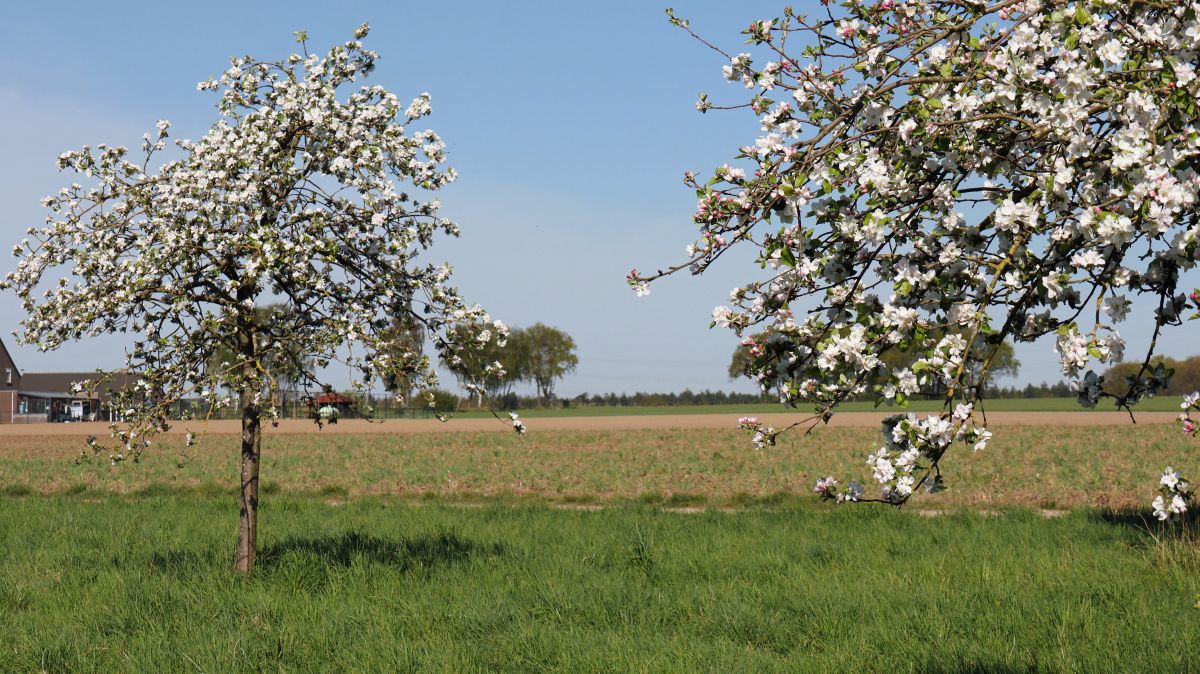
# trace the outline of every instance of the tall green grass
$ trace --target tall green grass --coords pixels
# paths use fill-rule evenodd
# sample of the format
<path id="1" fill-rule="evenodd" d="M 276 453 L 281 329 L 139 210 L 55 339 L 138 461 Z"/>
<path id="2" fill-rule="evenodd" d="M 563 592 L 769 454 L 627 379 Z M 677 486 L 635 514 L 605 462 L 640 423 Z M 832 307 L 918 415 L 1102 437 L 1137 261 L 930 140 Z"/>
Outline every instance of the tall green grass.
<path id="1" fill-rule="evenodd" d="M 804 672 L 808 671 L 1021 672 L 1189 671 L 1200 657 L 1200 612 L 1193 608 L 1200 581 L 1195 550 L 1159 530 L 1159 544 L 1135 521 L 1080 511 L 1051 521 L 1023 511 L 988 518 L 966 513 L 933 519 L 879 508 L 783 509 L 685 515 L 633 507 L 577 512 L 539 507 L 421 507 L 365 497 L 342 503 L 279 494 L 263 502 L 260 569 L 248 580 L 230 572 L 236 514 L 228 497 L 0 497 L 0 670 L 17 672 L 502 671 L 636 672 Z"/>

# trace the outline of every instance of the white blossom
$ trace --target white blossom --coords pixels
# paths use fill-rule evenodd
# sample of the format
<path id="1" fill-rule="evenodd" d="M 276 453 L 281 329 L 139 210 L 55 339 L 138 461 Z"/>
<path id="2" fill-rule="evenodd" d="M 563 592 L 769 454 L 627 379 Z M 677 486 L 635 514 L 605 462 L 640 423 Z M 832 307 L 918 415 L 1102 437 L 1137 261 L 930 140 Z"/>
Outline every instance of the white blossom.
<path id="1" fill-rule="evenodd" d="M 1080 399 L 1093 404 L 1101 387 L 1086 382 L 1086 371 L 1124 358 L 1125 340 L 1114 330 L 1135 304 L 1162 307 L 1150 320 L 1156 333 L 1184 318 L 1181 281 L 1200 261 L 1200 175 L 1200 116 L 1194 104 L 1200 88 L 1195 72 L 1200 2 L 1152 3 L 964 3 L 953 0 L 830 4 L 827 20 L 751 24 L 748 50 L 724 64 L 726 78 L 747 88 L 743 107 L 756 116 L 760 132 L 737 149 L 744 175 L 719 166 L 710 182 L 691 180 L 698 197 L 694 220 L 704 235 L 688 261 L 645 280 L 684 270 L 700 275 L 720 258 L 704 243 L 723 236 L 720 252 L 739 246 L 755 255 L 755 278 L 713 313 L 713 325 L 742 334 L 756 326 L 777 331 L 771 349 L 756 356 L 748 374 L 788 405 L 813 407 L 815 419 L 826 419 L 843 401 L 862 398 L 895 404 L 931 384 L 952 394 L 937 420 L 903 418 L 885 431 L 888 454 L 870 464 L 893 503 L 905 498 L 898 481 L 900 453 L 916 448 L 927 471 L 935 471 L 950 445 L 961 442 L 982 450 L 992 434 L 976 424 L 979 392 L 1000 345 L 1052 337 L 1064 376 L 1085 380 Z M 1135 384 L 1128 401 L 1153 393 L 1156 381 Z M 1172 512 L 1173 498 L 1163 497 L 1163 512 Z"/>
<path id="2" fill-rule="evenodd" d="M 439 202 L 428 195 L 456 179 L 454 170 L 444 167 L 444 144 L 434 131 L 411 129 L 412 120 L 430 113 L 428 94 L 420 94 L 404 114 L 396 96 L 379 86 L 355 84 L 374 69 L 378 56 L 356 40 L 368 34 L 364 24 L 354 40 L 326 52 L 272 62 L 239 57 L 219 76 L 198 85 L 201 91 L 217 91 L 219 119 L 200 140 L 176 140 L 172 158 L 159 161 L 171 123 L 161 119 L 144 139 L 141 158 L 118 146 L 88 146 L 59 155 L 59 167 L 84 177 L 44 200 L 49 218 L 16 252 L 21 262 L 0 283 L 0 289 L 13 290 L 24 300 L 23 341 L 50 350 L 79 337 L 125 332 L 133 338 L 124 369 L 138 374 L 141 383 L 116 397 L 129 422 L 112 426 L 112 460 L 135 458 L 146 446 L 145 436 L 171 426 L 169 403 L 198 395 L 211 411 L 230 406 L 240 397 L 245 413 L 272 420 L 279 415 L 279 376 L 286 361 L 293 387 L 320 393 L 323 367 L 336 360 L 345 363 L 360 392 L 398 375 L 418 388 L 435 388 L 439 379 L 430 359 L 395 346 L 393 322 L 406 316 L 420 323 L 445 363 L 456 363 L 496 335 L 480 333 L 478 343 L 458 340 L 463 327 L 491 321 L 481 307 L 466 304 L 448 281 L 449 266 L 420 263 L 419 256 L 440 234 L 457 235 L 458 226 L 438 215 Z M 233 362 L 214 368 L 214 353 L 228 352 Z M 302 343 L 304 359 L 289 358 L 288 347 Z"/>

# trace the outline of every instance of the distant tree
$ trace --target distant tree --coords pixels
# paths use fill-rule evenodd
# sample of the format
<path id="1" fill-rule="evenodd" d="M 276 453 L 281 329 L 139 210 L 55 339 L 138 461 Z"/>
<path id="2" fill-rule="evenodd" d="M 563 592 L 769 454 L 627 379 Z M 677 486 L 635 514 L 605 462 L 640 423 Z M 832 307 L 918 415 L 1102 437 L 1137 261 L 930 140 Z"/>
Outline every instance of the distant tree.
<path id="1" fill-rule="evenodd" d="M 428 367 L 428 359 L 424 354 L 424 345 L 426 334 L 424 324 L 415 318 L 410 306 L 393 319 L 388 335 L 392 344 L 391 357 L 405 363 L 411 363 L 410 367 L 404 368 L 393 374 L 386 375 L 383 382 L 385 389 L 403 400 L 406 404 L 410 404 L 414 388 L 419 385 L 421 369 Z"/>
<path id="2" fill-rule="evenodd" d="M 1128 389 L 1132 382 L 1136 382 L 1138 376 L 1156 376 L 1162 378 L 1161 393 L 1171 395 L 1186 395 L 1194 391 L 1200 390 L 1200 356 L 1192 356 L 1181 360 L 1168 357 L 1157 357 L 1153 359 L 1147 372 L 1142 373 L 1142 362 L 1124 362 L 1111 367 L 1103 374 L 1103 388 L 1106 393 L 1117 394 Z"/>
<path id="3" fill-rule="evenodd" d="M 750 344 L 742 343 L 737 346 L 733 351 L 727 371 L 728 376 L 731 381 L 736 381 L 745 378 L 753 363 L 754 357 L 751 352 Z M 761 333 L 753 336 L 756 343 L 767 338 L 767 333 Z M 772 383 L 772 387 L 776 385 L 776 383 Z"/>
<path id="4" fill-rule="evenodd" d="M 519 329 L 506 330 L 504 344 L 495 342 L 492 323 L 485 321 L 480 323 L 460 325 L 452 335 L 457 342 L 475 344 L 473 352 L 462 356 L 450 369 L 457 377 L 461 387 L 478 397 L 480 403 L 485 394 L 494 399 L 506 398 L 512 394 L 515 383 L 522 379 L 527 343 L 523 340 Z"/>
<path id="5" fill-rule="evenodd" d="M 304 373 L 313 368 L 313 358 L 305 352 L 304 343 L 297 341 L 283 341 L 283 335 L 279 333 L 277 326 L 287 325 L 293 321 L 286 314 L 289 308 L 280 302 L 254 308 L 253 321 L 256 341 L 264 345 L 263 368 L 266 375 L 264 391 L 269 391 L 271 382 L 282 392 L 291 392 L 304 385 Z M 227 345 L 217 346 L 207 364 L 209 376 L 220 377 L 240 364 L 240 360 L 234 349 Z"/>
<path id="6" fill-rule="evenodd" d="M 1170 389 L 1174 394 L 1186 395 L 1196 391 L 1200 391 L 1200 355 L 1195 355 L 1177 362 Z"/>
<path id="7" fill-rule="evenodd" d="M 533 382 L 544 405 L 549 405 L 553 400 L 553 393 L 555 382 L 567 374 L 574 371 L 578 364 L 578 359 L 575 353 L 576 344 L 568 334 L 558 329 L 538 323 L 518 331 L 514 339 L 519 345 L 520 357 L 523 361 L 523 366 L 518 373 L 517 377 Z"/>
<path id="8" fill-rule="evenodd" d="M 454 170 L 443 168 L 444 144 L 433 131 L 408 131 L 408 125 L 431 112 L 425 93 L 406 107 L 383 87 L 352 84 L 372 72 L 378 55 L 359 42 L 369 31 L 363 24 L 351 40 L 320 55 L 307 53 L 304 33 L 297 34 L 304 51 L 276 62 L 236 57 L 219 79 L 200 83 L 200 90 L 220 90 L 219 119 L 202 139 L 176 141 L 180 158 L 147 172 L 167 141 L 169 122 L 159 121 L 156 134 L 146 134 L 139 161 L 129 161 L 127 148 L 100 145 L 62 154 L 57 163 L 93 183 L 71 185 L 43 201 L 50 210 L 49 224 L 16 247 L 20 265 L 0 285 L 17 292 L 27 313 L 22 340 L 48 350 L 87 334 L 126 333 L 134 339 L 125 365 L 142 376 L 136 387 L 118 397 L 128 425 L 113 423 L 113 443 L 89 440 L 94 453 L 107 450 L 113 463 L 138 456 L 149 444 L 148 437 L 171 426 L 170 412 L 175 401 L 198 394 L 212 408 L 240 406 L 242 423 L 239 531 L 235 567 L 248 574 L 255 564 L 262 422 L 279 417 L 278 380 L 270 369 L 295 365 L 298 380 L 332 391 L 321 379 L 324 366 L 337 359 L 346 365 L 358 392 L 387 377 L 406 374 L 430 389 L 437 385 L 436 372 L 413 355 L 396 356 L 390 329 L 398 315 L 406 314 L 424 326 L 443 360 L 455 367 L 477 350 L 503 341 L 504 326 L 494 323 L 487 340 L 460 342 L 453 338 L 459 325 L 489 322 L 481 307 L 467 305 L 448 283 L 450 268 L 416 261 L 438 232 L 457 235 L 457 226 L 437 214 L 438 201 L 415 197 L 396 183 L 408 183 L 421 196 L 454 180 Z M 259 307 L 276 301 L 282 305 L 267 324 L 260 323 Z M 223 349 L 233 356 L 227 367 L 209 367 Z M 310 361 L 290 357 L 297 347 L 314 358 Z"/>

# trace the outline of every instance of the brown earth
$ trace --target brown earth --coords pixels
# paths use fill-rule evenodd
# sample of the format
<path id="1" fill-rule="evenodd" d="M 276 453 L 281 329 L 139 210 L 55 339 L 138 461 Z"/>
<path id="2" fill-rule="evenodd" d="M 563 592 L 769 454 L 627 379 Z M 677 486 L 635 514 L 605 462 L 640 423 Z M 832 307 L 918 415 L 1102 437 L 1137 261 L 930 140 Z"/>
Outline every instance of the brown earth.
<path id="1" fill-rule="evenodd" d="M 531 433 L 542 430 L 608 431 L 613 430 L 700 429 L 728 429 L 736 427 L 737 415 L 725 414 L 646 415 L 530 418 L 525 421 Z M 508 422 L 495 419 L 452 419 L 446 422 L 434 420 L 390 420 L 371 422 L 346 418 L 335 425 L 326 425 L 322 432 L 341 434 L 391 434 L 495 431 L 513 432 Z M 992 427 L 1030 426 L 1075 427 L 1119 426 L 1131 424 L 1130 416 L 1122 412 L 1002 412 L 987 414 L 987 426 Z M 48 436 L 85 438 L 90 435 L 104 437 L 109 435 L 108 425 L 100 422 L 82 423 L 0 425 L 0 438 L 22 436 Z M 235 435 L 240 433 L 240 420 L 214 420 L 206 424 L 178 422 L 170 432 L 181 433 L 190 430 L 216 435 Z M 874 412 L 843 412 L 835 415 L 828 425 L 834 427 L 874 427 L 887 414 Z M 757 415 L 759 420 L 778 429 L 795 423 L 806 427 L 812 423 L 810 414 L 769 413 Z M 306 420 L 282 420 L 277 427 L 265 426 L 266 434 L 306 434 L 318 430 L 313 422 Z M 1142 412 L 1135 415 L 1138 424 L 1160 424 L 1174 422 L 1178 415 L 1170 412 Z"/>

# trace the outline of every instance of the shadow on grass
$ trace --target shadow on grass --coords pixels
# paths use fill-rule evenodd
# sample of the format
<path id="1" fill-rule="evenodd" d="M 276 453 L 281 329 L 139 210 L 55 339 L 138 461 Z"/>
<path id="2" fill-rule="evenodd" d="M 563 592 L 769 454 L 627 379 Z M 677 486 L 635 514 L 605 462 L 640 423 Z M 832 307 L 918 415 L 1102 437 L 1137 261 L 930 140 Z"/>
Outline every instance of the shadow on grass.
<path id="1" fill-rule="evenodd" d="M 1200 517 L 1194 508 L 1165 522 L 1157 520 L 1150 511 L 1138 509 L 1100 511 L 1098 515 L 1099 520 L 1115 527 L 1135 532 L 1138 537 L 1134 546 L 1147 552 L 1154 563 L 1166 568 L 1179 568 L 1200 571 Z"/>
<path id="2" fill-rule="evenodd" d="M 224 561 L 212 550 L 207 551 L 185 550 L 169 550 L 155 552 L 150 555 L 150 566 L 163 574 L 178 575 L 185 573 L 217 568 Z"/>
<path id="3" fill-rule="evenodd" d="M 452 532 L 443 531 L 397 541 L 356 531 L 346 533 L 307 537 L 289 537 L 279 542 L 260 547 L 256 563 L 258 573 L 287 575 L 301 568 L 310 570 L 346 568 L 359 564 L 376 564 L 391 567 L 400 571 L 430 571 L 463 563 L 475 558 L 500 556 L 506 553 L 502 544 L 484 545 L 467 540 Z M 211 549 L 205 550 L 171 550 L 154 552 L 149 559 L 151 567 L 160 572 L 174 575 L 232 568 L 232 551 Z"/>
<path id="4" fill-rule="evenodd" d="M 452 532 L 442 531 L 431 534 L 396 541 L 356 531 L 343 534 L 311 537 L 290 537 L 280 542 L 263 547 L 259 550 L 258 565 L 265 570 L 285 565 L 289 558 L 301 557 L 314 558 L 330 566 L 345 567 L 365 562 L 389 566 L 402 570 L 417 568 L 431 569 L 459 564 L 472 558 L 498 556 L 505 552 L 501 544 L 482 545 L 465 539 Z"/>
<path id="5" fill-rule="evenodd" d="M 1158 520 L 1149 509 L 1139 508 L 1124 508 L 1120 509 L 1106 509 L 1098 511 L 1094 517 L 1100 521 L 1113 526 L 1130 529 L 1155 540 L 1192 540 L 1200 538 L 1200 515 L 1193 509 L 1166 522 Z"/>

